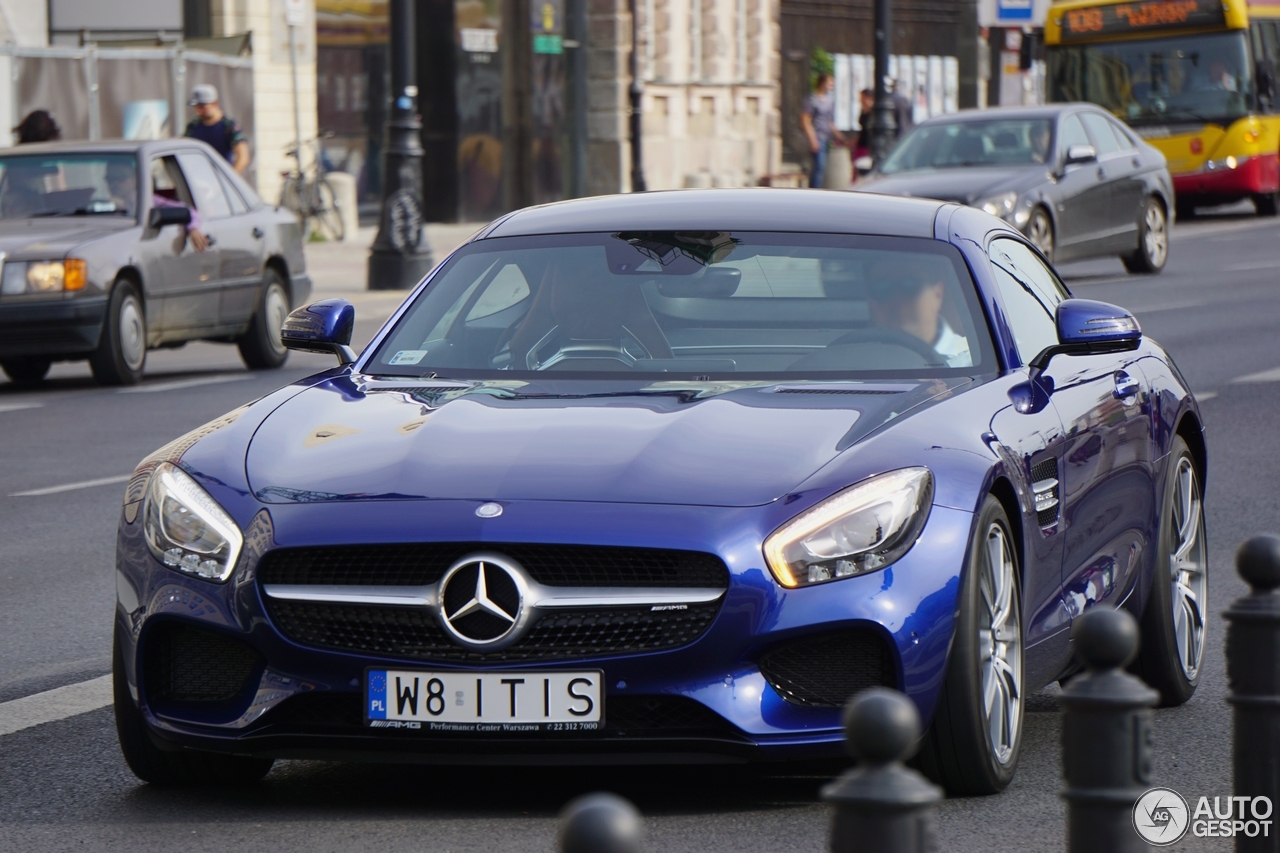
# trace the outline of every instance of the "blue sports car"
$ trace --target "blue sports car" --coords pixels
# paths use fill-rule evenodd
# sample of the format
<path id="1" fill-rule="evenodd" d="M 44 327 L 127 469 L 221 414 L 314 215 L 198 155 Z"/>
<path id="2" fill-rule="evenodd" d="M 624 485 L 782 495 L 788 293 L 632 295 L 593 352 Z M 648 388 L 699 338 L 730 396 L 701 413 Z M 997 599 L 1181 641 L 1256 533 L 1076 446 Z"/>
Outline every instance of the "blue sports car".
<path id="1" fill-rule="evenodd" d="M 140 779 L 165 784 L 256 781 L 280 758 L 482 763 L 725 762 L 831 756 L 842 750 L 841 707 L 859 689 L 886 684 L 907 692 L 930 723 L 917 763 L 954 793 L 998 792 L 1015 774 L 1027 694 L 1072 673 L 1071 621 L 1096 603 L 1125 607 L 1143 620 L 1142 652 L 1134 666 L 1169 705 L 1186 701 L 1197 687 L 1205 640 L 1206 552 L 1202 503 L 1207 453 L 1199 409 L 1173 362 L 1124 308 L 1075 298 L 1027 240 L 996 217 L 955 204 L 884 196 L 776 190 L 679 191 L 581 200 L 522 210 L 492 223 L 436 268 L 358 358 L 349 347 L 355 311 L 339 299 L 294 310 L 281 334 L 289 348 L 335 353 L 340 364 L 214 420 L 144 459 L 129 483 L 119 525 L 114 659 L 116 720 L 124 755 Z"/>

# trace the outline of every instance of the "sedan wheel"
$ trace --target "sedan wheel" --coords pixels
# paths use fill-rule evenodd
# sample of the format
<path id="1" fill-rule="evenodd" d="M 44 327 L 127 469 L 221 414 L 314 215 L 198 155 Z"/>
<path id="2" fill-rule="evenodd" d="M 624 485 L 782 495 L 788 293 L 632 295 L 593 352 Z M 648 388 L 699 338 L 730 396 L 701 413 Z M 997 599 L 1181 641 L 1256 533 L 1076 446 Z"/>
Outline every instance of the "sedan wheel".
<path id="1" fill-rule="evenodd" d="M 1207 545 L 1204 530 L 1202 495 L 1193 459 L 1184 441 L 1179 436 L 1172 447 L 1152 586 L 1143 616 L 1142 643 L 1135 668 L 1148 684 L 1160 691 L 1163 705 L 1179 705 L 1191 697 L 1198 683 L 1205 645 L 1207 606 Z"/>
<path id="2" fill-rule="evenodd" d="M 276 369 L 284 364 L 288 356 L 288 351 L 281 341 L 280 331 L 289 313 L 289 299 L 281 277 L 275 269 L 267 268 L 264 273 L 263 287 L 258 310 L 255 314 L 246 333 L 237 341 L 242 359 L 250 369 Z"/>
<path id="3" fill-rule="evenodd" d="M 1156 198 L 1148 198 L 1144 206 L 1138 229 L 1138 246 L 1134 253 L 1121 258 L 1127 269 L 1134 273 L 1155 273 L 1162 269 L 1167 259 L 1169 240 L 1168 221 L 1164 206 Z"/>
<path id="4" fill-rule="evenodd" d="M 135 385 L 142 377 L 146 359 L 147 343 L 145 312 L 135 285 L 126 279 L 119 279 L 113 288 L 103 329 L 101 333 L 98 350 L 90 356 L 90 364 L 95 380 L 106 385 Z"/>
<path id="5" fill-rule="evenodd" d="M 1013 779 L 1020 751 L 1024 703 L 1023 634 L 1018 556 L 1009 521 L 1000 501 L 989 495 L 979 516 L 967 566 L 962 575 L 958 619 L 945 682 L 933 720 L 915 763 L 951 794 L 965 795 L 997 793 Z"/>
<path id="6" fill-rule="evenodd" d="M 1032 214 L 1028 226 L 1028 237 L 1032 243 L 1048 261 L 1052 262 L 1055 245 L 1053 225 L 1048 213 L 1042 208 L 1036 208 Z"/>

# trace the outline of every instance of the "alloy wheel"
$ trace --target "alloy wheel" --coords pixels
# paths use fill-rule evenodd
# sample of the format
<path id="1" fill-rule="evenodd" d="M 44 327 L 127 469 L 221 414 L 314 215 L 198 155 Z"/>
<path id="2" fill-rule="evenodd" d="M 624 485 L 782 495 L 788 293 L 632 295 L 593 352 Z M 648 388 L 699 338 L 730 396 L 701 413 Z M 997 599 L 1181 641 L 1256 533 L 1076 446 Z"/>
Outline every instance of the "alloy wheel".
<path id="1" fill-rule="evenodd" d="M 1052 261 L 1054 246 L 1053 226 L 1048 216 L 1043 210 L 1037 209 L 1032 215 L 1030 223 L 1028 236 L 1033 245 L 1037 248 L 1046 259 Z"/>
<path id="2" fill-rule="evenodd" d="M 979 665 L 981 676 L 982 704 L 994 757 L 1001 764 L 1007 764 L 1015 753 L 1020 733 L 1022 702 L 1021 618 L 1015 587 L 1016 573 L 1007 533 L 1002 524 L 994 523 L 987 529 L 985 555 L 979 580 L 981 603 L 978 623 L 979 637 Z"/>
<path id="3" fill-rule="evenodd" d="M 120 306 L 118 335 L 120 357 L 132 372 L 141 369 L 146 353 L 145 333 L 141 307 L 136 298 L 130 295 L 125 298 Z"/>
<path id="4" fill-rule="evenodd" d="M 1203 532 L 1201 500 L 1191 460 L 1185 456 L 1179 460 L 1175 475 L 1172 517 L 1175 545 L 1170 555 L 1169 580 L 1171 584 L 1171 603 L 1175 640 L 1183 673 L 1189 681 L 1195 678 L 1202 660 L 1206 625 L 1203 605 L 1206 600 L 1207 574 L 1207 547 Z"/>
<path id="5" fill-rule="evenodd" d="M 277 285 L 268 286 L 264 302 L 264 317 L 266 322 L 267 338 L 271 350 L 278 355 L 285 353 L 285 348 L 281 340 L 281 330 L 287 318 L 289 310 L 288 302 L 282 289 Z"/>
<path id="6" fill-rule="evenodd" d="M 1164 265 L 1168 249 L 1168 240 L 1167 219 L 1163 209 L 1160 204 L 1153 202 L 1147 205 L 1144 224 L 1143 247 L 1152 268 L 1157 270 Z"/>

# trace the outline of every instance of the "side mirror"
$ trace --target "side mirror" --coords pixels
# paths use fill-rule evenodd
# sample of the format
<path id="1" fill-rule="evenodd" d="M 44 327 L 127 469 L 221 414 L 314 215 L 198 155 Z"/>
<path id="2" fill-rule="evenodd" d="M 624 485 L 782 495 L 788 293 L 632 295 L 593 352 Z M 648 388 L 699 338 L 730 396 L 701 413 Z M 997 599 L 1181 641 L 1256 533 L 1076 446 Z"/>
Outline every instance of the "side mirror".
<path id="1" fill-rule="evenodd" d="M 1064 167 L 1067 166 L 1092 162 L 1097 161 L 1097 152 L 1093 145 L 1072 145 L 1067 148 L 1066 155 L 1064 159 Z"/>
<path id="2" fill-rule="evenodd" d="M 185 227 L 191 223 L 191 210 L 186 207 L 167 207 L 153 206 L 150 211 L 148 219 L 148 226 L 153 229 L 158 229 L 168 225 L 180 225 Z"/>
<path id="3" fill-rule="evenodd" d="M 1143 339 L 1140 327 L 1135 317 L 1126 309 L 1104 302 L 1082 299 L 1067 299 L 1058 304 L 1055 314 L 1058 344 L 1047 348 L 1036 356 L 1030 363 L 1033 378 L 1045 370 L 1054 355 L 1078 355 L 1123 352 L 1137 349 Z"/>
<path id="4" fill-rule="evenodd" d="M 318 301 L 294 310 L 289 315 L 281 329 L 281 342 L 286 349 L 337 355 L 340 365 L 353 363 L 357 356 L 350 347 L 355 318 L 355 307 L 345 299 L 333 298 Z"/>

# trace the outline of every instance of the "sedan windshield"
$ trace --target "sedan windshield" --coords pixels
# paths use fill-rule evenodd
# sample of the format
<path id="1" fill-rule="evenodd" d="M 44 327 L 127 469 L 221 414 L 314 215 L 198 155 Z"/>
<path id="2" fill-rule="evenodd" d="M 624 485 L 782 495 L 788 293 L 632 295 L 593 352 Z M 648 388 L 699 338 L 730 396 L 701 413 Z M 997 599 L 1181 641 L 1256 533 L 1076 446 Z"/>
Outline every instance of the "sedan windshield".
<path id="1" fill-rule="evenodd" d="M 1001 119 L 960 121 L 923 124 L 908 134 L 886 159 L 879 172 L 888 174 L 920 170 L 986 166 L 1000 166 L 1044 163 L 1048 161 L 1052 147 L 1051 120 L 1043 118 Z"/>
<path id="2" fill-rule="evenodd" d="M 1133 126 L 1186 122 L 1227 124 L 1247 114 L 1253 101 L 1253 83 L 1243 31 L 1053 48 L 1049 53 L 1048 78 L 1049 99 L 1056 102 L 1089 101 L 1100 105 Z"/>
<path id="3" fill-rule="evenodd" d="M 102 215 L 136 217 L 138 198 L 137 161 L 133 154 L 60 154 L 14 155 L 0 157 L 0 219 L 22 219 L 34 217 Z"/>
<path id="4" fill-rule="evenodd" d="M 608 373 L 696 379 L 881 374 L 932 375 L 994 371 L 994 355 L 969 274 L 956 248 L 934 240 L 745 232 L 644 232 L 485 239 L 462 249 L 417 298 L 365 368 L 368 373 L 417 377 L 512 378 L 556 370 L 589 377 Z"/>

